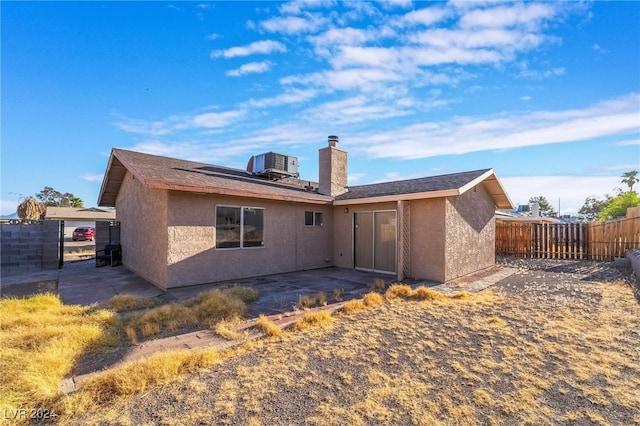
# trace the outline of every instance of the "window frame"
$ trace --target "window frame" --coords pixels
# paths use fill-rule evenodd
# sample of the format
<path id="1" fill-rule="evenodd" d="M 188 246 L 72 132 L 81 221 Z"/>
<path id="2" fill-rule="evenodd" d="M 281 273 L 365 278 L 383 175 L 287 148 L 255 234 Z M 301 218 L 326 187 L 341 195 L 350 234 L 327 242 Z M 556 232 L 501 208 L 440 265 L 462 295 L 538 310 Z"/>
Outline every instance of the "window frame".
<path id="1" fill-rule="evenodd" d="M 266 218 L 266 210 L 264 207 L 250 206 L 242 206 L 234 205 L 220 204 L 215 206 L 215 217 L 216 239 L 214 246 L 216 250 L 227 250 L 250 249 L 260 249 L 266 246 L 265 240 Z M 239 225 L 239 246 L 229 247 L 218 247 L 218 237 L 218 208 L 227 208 L 238 209 L 240 210 Z M 245 246 L 244 238 L 245 234 L 245 210 L 260 211 L 262 212 L 262 236 L 261 245 L 257 245 Z"/>
<path id="2" fill-rule="evenodd" d="M 308 228 L 323 228 L 324 226 L 324 212 L 317 211 L 313 211 L 305 210 L 304 215 L 305 213 L 304 222 L 304 226 Z M 312 224 L 308 224 L 307 221 L 307 216 L 308 214 L 312 214 Z M 320 221 L 318 224 L 318 215 L 320 217 Z"/>

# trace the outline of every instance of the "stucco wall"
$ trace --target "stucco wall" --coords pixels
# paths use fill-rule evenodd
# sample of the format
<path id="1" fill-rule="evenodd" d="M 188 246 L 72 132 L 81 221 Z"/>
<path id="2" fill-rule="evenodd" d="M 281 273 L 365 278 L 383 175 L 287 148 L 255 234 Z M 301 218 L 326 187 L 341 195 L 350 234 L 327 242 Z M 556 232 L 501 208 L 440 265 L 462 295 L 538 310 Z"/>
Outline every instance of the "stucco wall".
<path id="1" fill-rule="evenodd" d="M 442 197 L 434 199 L 416 200 L 411 201 L 410 214 L 410 226 L 411 230 L 410 243 L 411 250 L 410 257 L 411 264 L 410 269 L 411 278 L 444 282 L 446 277 L 445 262 L 445 243 L 446 239 L 445 226 L 445 201 Z"/>
<path id="2" fill-rule="evenodd" d="M 446 255 L 446 266 L 445 281 L 452 280 L 489 267 L 495 264 L 495 204 L 483 185 L 481 184 L 459 196 L 447 198 L 446 207 L 446 243 L 445 247 Z"/>
<path id="3" fill-rule="evenodd" d="M 331 239 L 332 235 L 332 214 L 330 206 L 310 205 L 233 197 L 227 197 L 170 191 L 168 195 L 168 226 L 167 230 L 168 246 L 167 260 L 168 266 L 168 287 L 174 287 L 227 280 L 329 266 L 333 264 Z M 216 205 L 264 208 L 264 247 L 228 249 L 216 249 Z M 325 226 L 316 228 L 304 226 L 304 211 L 323 212 Z"/>
<path id="4" fill-rule="evenodd" d="M 116 201 L 120 226 L 120 238 L 123 249 L 123 264 L 140 276 L 161 288 L 165 289 L 167 285 L 167 200 L 168 196 L 166 190 L 144 188 L 128 171 L 124 179 Z"/>

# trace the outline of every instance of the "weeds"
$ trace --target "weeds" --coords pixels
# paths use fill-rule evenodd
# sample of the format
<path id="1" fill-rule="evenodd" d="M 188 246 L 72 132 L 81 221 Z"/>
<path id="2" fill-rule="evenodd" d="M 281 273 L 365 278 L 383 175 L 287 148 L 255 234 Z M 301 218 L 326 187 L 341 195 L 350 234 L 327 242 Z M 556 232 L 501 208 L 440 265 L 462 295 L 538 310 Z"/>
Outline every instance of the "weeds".
<path id="1" fill-rule="evenodd" d="M 375 292 L 382 293 L 386 290 L 386 285 L 384 280 L 380 278 L 375 278 L 368 286 L 370 291 Z"/>
<path id="2" fill-rule="evenodd" d="M 108 309 L 117 312 L 122 312 L 146 309 L 156 306 L 158 302 L 157 298 L 146 297 L 129 294 L 117 294 L 110 299 L 107 303 L 103 305 L 103 309 Z"/>
<path id="3" fill-rule="evenodd" d="M 408 299 L 412 298 L 413 292 L 412 288 L 408 285 L 400 284 L 394 284 L 389 287 L 385 293 L 385 298 L 388 300 L 404 299 Z"/>
<path id="4" fill-rule="evenodd" d="M 328 302 L 327 299 L 326 295 L 324 292 L 321 292 L 317 293 L 315 298 L 315 302 L 317 306 L 326 306 Z"/>
<path id="5" fill-rule="evenodd" d="M 214 327 L 214 331 L 219 335 L 224 338 L 231 341 L 238 340 L 242 340 L 248 337 L 248 332 L 240 332 L 235 329 L 240 322 L 240 320 L 238 317 L 234 317 L 234 318 L 222 320 L 217 323 Z"/>
<path id="6" fill-rule="evenodd" d="M 308 295 L 300 295 L 299 298 L 298 306 L 302 309 L 309 309 L 313 307 L 314 307 L 316 302 L 314 298 Z"/>
<path id="7" fill-rule="evenodd" d="M 339 302 L 343 300 L 343 296 L 344 290 L 340 288 L 335 288 L 332 293 L 332 297 L 335 302 Z"/>
<path id="8" fill-rule="evenodd" d="M 146 338 L 154 336 L 166 331 L 173 331 L 184 328 L 206 325 L 213 328 L 221 321 L 230 320 L 243 317 L 246 313 L 246 304 L 258 299 L 257 292 L 249 287 L 236 286 L 226 289 L 215 289 L 200 294 L 195 297 L 184 302 L 163 305 L 131 317 L 127 322 L 127 326 L 133 330 L 126 332 L 133 344 L 131 336 L 138 332 Z"/>
<path id="9" fill-rule="evenodd" d="M 119 368 L 105 371 L 97 374 L 82 386 L 81 390 L 62 400 L 60 404 L 61 411 L 67 414 L 81 414 L 96 408 L 105 406 L 121 398 L 144 392 L 152 387 L 169 382 L 186 373 L 195 372 L 219 362 L 221 358 L 219 352 L 213 350 L 201 351 L 194 351 L 185 350 L 161 352 L 136 362 L 126 364 Z"/>
<path id="10" fill-rule="evenodd" d="M 119 321 L 113 312 L 104 310 L 96 310 L 89 307 L 63 305 L 57 295 L 45 294 L 21 299 L 0 299 L 0 311 L 2 315 L 0 326 L 0 364 L 2 365 L 0 406 L 5 410 L 44 406 L 45 401 L 57 395 L 59 383 L 71 370 L 75 362 L 83 355 L 96 352 L 104 348 L 115 346 L 119 343 Z"/>
<path id="11" fill-rule="evenodd" d="M 368 307 L 374 307 L 385 303 L 384 297 L 378 293 L 374 292 L 373 292 L 366 294 L 363 298 L 363 303 Z"/>
<path id="12" fill-rule="evenodd" d="M 298 331 L 313 327 L 319 327 L 326 328 L 333 323 L 334 319 L 328 311 L 322 310 L 311 312 L 306 314 L 292 325 L 293 330 Z"/>
<path id="13" fill-rule="evenodd" d="M 272 321 L 264 315 L 260 315 L 255 323 L 257 327 L 265 332 L 267 336 L 271 337 L 278 336 L 282 334 L 282 329 Z"/>
<path id="14" fill-rule="evenodd" d="M 447 298 L 447 296 L 435 290 L 423 286 L 419 286 L 414 292 L 413 296 L 416 300 L 425 301 L 431 301 L 442 300 Z"/>

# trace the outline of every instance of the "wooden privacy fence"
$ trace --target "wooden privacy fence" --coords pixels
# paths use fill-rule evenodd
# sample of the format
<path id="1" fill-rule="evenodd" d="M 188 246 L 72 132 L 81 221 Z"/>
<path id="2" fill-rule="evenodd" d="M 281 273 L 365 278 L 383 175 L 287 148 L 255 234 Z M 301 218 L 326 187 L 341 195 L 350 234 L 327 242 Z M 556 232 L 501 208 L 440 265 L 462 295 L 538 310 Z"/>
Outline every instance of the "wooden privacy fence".
<path id="1" fill-rule="evenodd" d="M 568 224 L 524 223 L 501 221 L 496 221 L 496 254 L 520 257 L 560 259 L 579 259 L 606 260 L 610 261 L 617 257 L 625 257 L 628 249 L 640 249 L 640 217 L 636 217 L 618 221 L 606 222 L 592 222 L 584 224 L 572 223 Z"/>

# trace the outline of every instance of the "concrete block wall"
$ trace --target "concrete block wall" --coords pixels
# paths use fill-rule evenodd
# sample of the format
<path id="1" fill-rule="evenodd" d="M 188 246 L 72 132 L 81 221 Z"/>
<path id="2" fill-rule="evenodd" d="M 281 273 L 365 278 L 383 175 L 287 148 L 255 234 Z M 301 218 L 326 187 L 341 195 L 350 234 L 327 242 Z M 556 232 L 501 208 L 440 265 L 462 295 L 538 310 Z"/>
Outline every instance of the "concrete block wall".
<path id="1" fill-rule="evenodd" d="M 46 221 L 27 225 L 17 224 L 0 224 L 1 243 L 0 252 L 0 273 L 3 277 L 55 269 L 59 269 L 59 239 L 60 221 Z"/>

